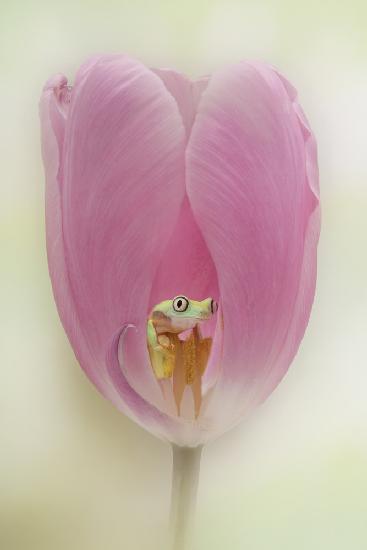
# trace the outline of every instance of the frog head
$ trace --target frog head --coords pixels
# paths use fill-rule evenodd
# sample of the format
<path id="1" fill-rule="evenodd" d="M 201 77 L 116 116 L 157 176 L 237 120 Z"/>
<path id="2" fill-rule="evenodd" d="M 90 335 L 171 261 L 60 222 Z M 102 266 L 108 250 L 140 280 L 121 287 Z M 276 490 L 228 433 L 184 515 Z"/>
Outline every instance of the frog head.
<path id="1" fill-rule="evenodd" d="M 180 333 L 186 330 L 194 328 L 200 322 L 210 319 L 217 310 L 219 305 L 210 297 L 200 301 L 190 299 L 180 294 L 171 300 L 165 300 L 154 307 L 150 317 L 154 322 L 158 322 L 168 332 Z"/>

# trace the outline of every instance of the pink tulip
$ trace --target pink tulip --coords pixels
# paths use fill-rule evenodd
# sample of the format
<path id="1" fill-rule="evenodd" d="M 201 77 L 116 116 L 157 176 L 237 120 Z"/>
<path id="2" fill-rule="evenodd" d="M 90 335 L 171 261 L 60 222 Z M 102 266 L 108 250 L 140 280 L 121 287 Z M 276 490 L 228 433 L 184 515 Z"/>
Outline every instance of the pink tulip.
<path id="1" fill-rule="evenodd" d="M 121 411 L 159 437 L 182 446 L 202 445 L 230 428 L 273 391 L 286 372 L 297 351 L 307 325 L 314 295 L 316 272 L 316 250 L 320 226 L 316 143 L 292 85 L 273 68 L 261 63 L 241 62 L 193 82 L 183 75 L 167 69 L 153 70 L 124 54 L 94 57 L 80 67 L 72 88 L 61 74 L 48 80 L 40 103 L 43 151 L 46 179 L 46 212 L 48 260 L 54 294 L 61 320 L 80 364 L 97 389 Z M 168 394 L 163 392 L 154 374 L 147 349 L 146 324 L 150 310 L 161 301 L 183 294 L 199 301 L 212 296 L 219 304 L 219 312 L 203 327 L 204 335 L 212 338 L 211 352 L 202 380 L 202 404 L 197 418 L 193 415 L 190 392 L 185 393 L 183 412 L 179 417 Z"/>

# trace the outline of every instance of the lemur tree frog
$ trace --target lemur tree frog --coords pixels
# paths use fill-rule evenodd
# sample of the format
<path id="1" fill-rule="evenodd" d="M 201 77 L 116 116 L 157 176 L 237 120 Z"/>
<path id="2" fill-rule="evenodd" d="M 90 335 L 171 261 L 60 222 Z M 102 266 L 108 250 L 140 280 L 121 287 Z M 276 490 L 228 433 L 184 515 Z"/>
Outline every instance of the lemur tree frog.
<path id="1" fill-rule="evenodd" d="M 211 318 L 218 308 L 217 304 L 211 297 L 201 301 L 191 300 L 184 296 L 177 296 L 173 299 L 161 302 L 153 308 L 147 322 L 147 337 L 148 349 L 154 373 L 159 382 L 165 379 L 173 378 L 173 391 L 178 411 L 180 415 L 180 406 L 184 390 L 186 385 L 191 385 L 195 406 L 195 416 L 199 414 L 201 399 L 201 378 L 205 370 L 210 351 L 212 338 L 202 338 L 198 325 L 202 322 Z M 191 330 L 190 336 L 184 340 L 180 340 L 178 334 Z"/>

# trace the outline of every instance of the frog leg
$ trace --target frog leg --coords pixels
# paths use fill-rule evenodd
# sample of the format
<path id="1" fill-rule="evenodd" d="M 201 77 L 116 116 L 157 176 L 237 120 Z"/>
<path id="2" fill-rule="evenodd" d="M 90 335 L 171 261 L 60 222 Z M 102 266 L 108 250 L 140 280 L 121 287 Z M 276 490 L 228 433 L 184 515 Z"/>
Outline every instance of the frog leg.
<path id="1" fill-rule="evenodd" d="M 164 379 L 171 378 L 173 372 L 175 359 L 175 351 L 170 338 L 166 335 L 158 335 L 155 328 L 153 321 L 150 319 L 147 324 L 147 331 L 148 349 L 153 370 L 158 381 Z"/>
<path id="2" fill-rule="evenodd" d="M 158 340 L 158 336 L 153 322 L 150 318 L 147 323 L 147 337 L 149 346 L 151 346 L 154 351 L 159 351 L 162 346 L 161 345 Z"/>

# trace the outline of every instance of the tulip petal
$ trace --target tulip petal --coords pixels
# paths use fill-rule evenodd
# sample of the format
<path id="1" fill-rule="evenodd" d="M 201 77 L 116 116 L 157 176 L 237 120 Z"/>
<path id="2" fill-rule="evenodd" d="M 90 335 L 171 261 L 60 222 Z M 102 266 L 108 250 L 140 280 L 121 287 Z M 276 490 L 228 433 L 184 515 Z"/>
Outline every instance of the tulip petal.
<path id="1" fill-rule="evenodd" d="M 200 103 L 186 153 L 187 171 L 187 188 L 191 206 L 216 267 L 224 319 L 222 371 L 211 410 L 213 414 L 224 398 L 224 391 L 230 397 L 228 414 L 233 416 L 245 399 L 244 388 L 261 387 L 261 380 L 272 378 L 275 385 L 285 373 L 299 345 L 307 323 L 313 299 L 315 281 L 316 249 L 319 227 L 317 215 L 308 223 L 318 201 L 316 182 L 317 168 L 315 149 L 310 150 L 308 138 L 301 125 L 297 105 L 276 73 L 266 65 L 243 62 L 213 75 Z M 275 386 L 267 388 L 268 394 Z"/>
<path id="2" fill-rule="evenodd" d="M 127 323 L 132 322 L 144 331 L 148 309 L 148 298 L 154 273 L 177 217 L 184 193 L 183 174 L 184 130 L 176 104 L 158 77 L 140 64 L 124 56 L 98 57 L 80 69 L 73 90 L 70 110 L 67 118 L 56 103 L 58 86 L 49 86 L 41 101 L 41 115 L 47 185 L 48 250 L 51 278 L 61 318 L 79 361 L 96 386 L 121 409 L 126 407 L 123 402 L 117 403 L 106 362 L 114 334 Z M 158 387 L 149 367 L 144 339 L 146 364 L 138 364 L 135 372 L 129 373 L 134 386 L 147 400 L 154 400 L 154 391 L 160 397 Z"/>

